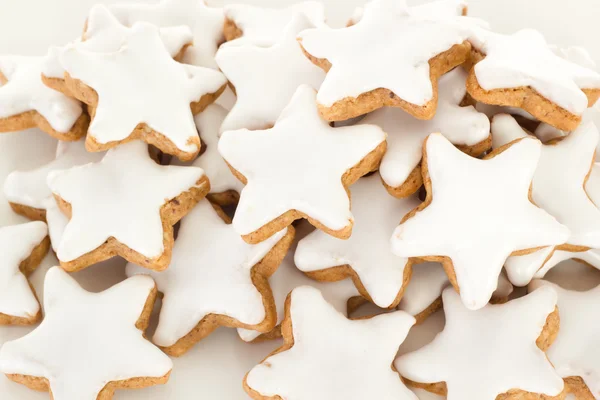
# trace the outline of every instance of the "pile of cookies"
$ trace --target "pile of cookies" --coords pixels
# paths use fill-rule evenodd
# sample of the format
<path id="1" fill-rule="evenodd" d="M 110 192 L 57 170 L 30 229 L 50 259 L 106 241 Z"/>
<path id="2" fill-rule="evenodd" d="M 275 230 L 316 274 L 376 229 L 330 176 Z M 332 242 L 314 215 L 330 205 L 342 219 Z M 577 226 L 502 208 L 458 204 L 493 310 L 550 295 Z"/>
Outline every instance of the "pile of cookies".
<path id="1" fill-rule="evenodd" d="M 97 5 L 90 10 L 82 37 L 41 57 L 0 56 L 0 132 L 37 127 L 59 141 L 55 160 L 37 169 L 10 173 L 3 191 L 13 210 L 33 222 L 0 228 L 4 260 L 0 267 L 0 325 L 40 324 L 30 333 L 0 347 L 0 370 L 10 379 L 58 399 L 109 399 L 117 389 L 135 389 L 167 383 L 174 364 L 169 356 L 181 356 L 220 327 L 237 328 L 240 340 L 251 342 L 284 339 L 280 347 L 248 372 L 240 385 L 254 399 L 422 399 L 423 390 L 455 400 L 562 399 L 569 393 L 582 400 L 600 399 L 600 371 L 595 324 L 586 314 L 600 301 L 600 289 L 573 291 L 541 278 L 563 260 L 575 259 L 600 270 L 600 164 L 594 163 L 600 135 L 591 118 L 600 93 L 600 77 L 587 51 L 577 47 L 562 49 L 549 45 L 538 31 L 525 29 L 510 35 L 495 33 L 485 21 L 469 16 L 464 0 L 436 0 L 421 6 L 407 6 L 403 0 L 373 0 L 355 12 L 344 29 L 328 27 L 321 2 L 307 1 L 281 10 L 242 5 L 212 8 L 200 0 L 164 0 L 156 4 Z M 114 257 L 127 259 L 126 280 L 98 294 L 85 291 L 70 274 Z M 397 357 L 398 349 L 411 330 L 442 308 L 447 322 L 442 332 L 425 346 Z M 28 277 L 52 248 L 61 264 L 45 273 L 44 313 Z M 276 273 L 286 254 L 310 284 L 291 288 Z M 237 99 L 230 110 L 219 104 L 226 92 Z M 346 280 L 354 284 L 341 289 L 335 282 Z"/>

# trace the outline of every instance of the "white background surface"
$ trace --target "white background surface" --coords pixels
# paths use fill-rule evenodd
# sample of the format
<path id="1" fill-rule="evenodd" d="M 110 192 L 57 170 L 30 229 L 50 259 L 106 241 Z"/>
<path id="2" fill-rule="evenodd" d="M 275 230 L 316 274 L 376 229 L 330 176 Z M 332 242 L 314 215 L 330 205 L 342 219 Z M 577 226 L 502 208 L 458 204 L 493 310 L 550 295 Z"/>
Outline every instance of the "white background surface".
<path id="1" fill-rule="evenodd" d="M 176 360 L 171 380 L 168 385 L 137 391 L 117 392 L 115 399 L 121 400 L 186 399 L 197 398 L 226 400 L 247 398 L 241 387 L 242 377 L 252 366 L 277 346 L 276 342 L 257 345 L 246 344 L 237 338 L 234 330 L 219 329 L 183 357 Z M 538 28 L 550 42 L 561 46 L 580 45 L 587 48 L 596 62 L 600 64 L 600 30 L 597 19 L 600 14 L 600 0 L 471 0 L 469 14 L 487 19 L 495 30 L 507 33 L 526 27 Z M 44 55 L 48 46 L 65 44 L 80 34 L 88 9 L 96 0 L 0 0 L 0 53 L 11 53 L 29 55 Z M 34 130 L 0 135 L 0 184 L 11 170 L 32 168 L 53 158 L 55 142 L 46 135 Z M 89 269 L 75 275 L 82 285 L 90 290 L 102 290 L 123 278 L 123 262 L 109 262 Z M 324 0 L 329 21 L 334 26 L 343 26 L 356 6 L 364 4 L 364 0 Z M 48 394 L 33 392 L 0 376 L 0 400 L 19 400 L 49 399 Z M 443 326 L 443 317 L 438 314 L 411 334 L 407 347 L 415 348 Z M 12 212 L 0 192 L 0 226 L 26 221 Z M 44 275 L 48 267 L 57 262 L 51 253 L 33 276 L 33 281 L 40 295 Z M 24 335 L 30 328 L 0 327 L 0 343 Z M 293 0 L 242 0 L 247 3 L 277 6 L 292 4 Z M 210 5 L 221 5 L 233 1 L 209 0 Z M 294 268 L 289 257 L 280 268 Z M 408 3 L 417 4 L 426 2 L 419 0 Z"/>

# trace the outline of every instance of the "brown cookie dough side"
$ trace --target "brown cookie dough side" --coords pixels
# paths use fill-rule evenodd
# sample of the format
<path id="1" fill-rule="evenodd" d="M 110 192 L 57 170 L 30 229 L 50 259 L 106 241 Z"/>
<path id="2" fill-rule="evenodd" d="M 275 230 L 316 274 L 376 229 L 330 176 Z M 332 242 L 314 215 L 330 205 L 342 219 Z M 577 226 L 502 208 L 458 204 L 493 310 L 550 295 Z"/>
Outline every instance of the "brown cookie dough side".
<path id="1" fill-rule="evenodd" d="M 150 259 L 130 248 L 113 237 L 109 238 L 106 242 L 94 250 L 83 255 L 71 261 L 60 261 L 60 265 L 66 272 L 75 272 L 118 255 L 130 262 L 155 271 L 161 271 L 167 268 L 170 263 L 174 241 L 173 232 L 173 226 L 184 216 L 201 200 L 206 196 L 210 189 L 210 184 L 207 177 L 203 176 L 196 182 L 197 186 L 193 187 L 167 202 L 162 206 L 160 211 L 163 228 L 163 240 L 164 252 L 159 258 Z M 66 201 L 59 196 L 55 195 L 58 206 L 67 217 L 71 219 L 71 204 Z"/>
<path id="2" fill-rule="evenodd" d="M 140 389 L 161 384 L 166 384 L 169 378 L 171 372 L 169 371 L 166 375 L 157 378 L 151 377 L 138 377 L 125 380 L 109 382 L 99 393 L 96 400 L 111 400 L 114 394 L 117 389 Z M 24 385 L 33 390 L 45 392 L 49 392 L 52 399 L 51 387 L 47 378 L 16 374 L 7 374 L 6 376 L 13 381 Z M 144 332 L 147 328 L 155 301 L 157 294 L 156 286 L 149 295 L 141 315 L 136 324 L 136 328 Z"/>
<path id="3" fill-rule="evenodd" d="M 384 106 L 400 108 L 419 119 L 426 120 L 433 118 L 437 109 L 438 87 L 438 79 L 455 67 L 462 64 L 470 58 L 471 46 L 469 42 L 465 41 L 452 47 L 429 60 L 430 76 L 433 88 L 433 98 L 421 107 L 403 100 L 387 88 L 379 88 L 361 94 L 357 97 L 348 97 L 340 100 L 329 106 L 318 104 L 319 111 L 322 117 L 329 121 L 341 121 L 353 118 L 375 110 Z M 315 64 L 327 72 L 331 67 L 331 63 L 327 60 L 314 57 L 302 47 L 304 54 Z M 303 41 L 299 40 L 301 46 Z"/>
<path id="4" fill-rule="evenodd" d="M 595 398 L 588 386 L 585 383 L 581 377 L 577 376 L 571 376 L 564 379 L 568 392 L 573 394 L 577 400 L 595 400 Z"/>
<path id="5" fill-rule="evenodd" d="M 169 355 L 178 357 L 184 354 L 198 342 L 207 336 L 220 326 L 249 329 L 262 332 L 268 336 L 273 334 L 272 338 L 276 338 L 274 328 L 277 322 L 277 316 L 276 307 L 271 288 L 268 281 L 269 277 L 276 271 L 291 246 L 295 233 L 294 227 L 289 226 L 286 235 L 280 239 L 278 243 L 264 256 L 262 260 L 253 267 L 251 271 L 251 278 L 254 285 L 261 295 L 265 312 L 265 319 L 260 323 L 256 325 L 251 325 L 245 324 L 229 316 L 218 314 L 210 314 L 201 319 L 192 330 L 173 345 L 168 347 L 160 347 Z M 230 218 L 218 207 L 218 213 L 227 223 L 231 223 Z M 218 206 L 213 206 L 216 210 Z"/>
<path id="6" fill-rule="evenodd" d="M 46 222 L 46 210 L 23 205 L 18 203 L 9 202 L 10 206 L 14 212 L 27 218 L 34 221 L 41 221 Z"/>
<path id="7" fill-rule="evenodd" d="M 237 25 L 234 21 L 226 17 L 224 22 L 223 31 L 224 36 L 226 41 L 231 41 L 240 37 L 243 36 L 243 32 Z"/>
<path id="8" fill-rule="evenodd" d="M 95 140 L 91 135 L 87 135 L 86 140 L 86 150 L 94 152 L 104 151 L 122 144 L 135 140 L 141 140 L 156 147 L 166 153 L 174 155 L 183 161 L 191 161 L 197 156 L 200 149 L 200 139 L 198 135 L 190 139 L 190 144 L 195 144 L 199 150 L 194 153 L 188 153 L 180 150 L 174 143 L 161 133 L 151 128 L 145 123 L 139 123 L 126 139 L 118 141 L 113 141 L 105 143 L 101 143 Z M 84 83 L 80 80 L 73 78 L 67 73 L 65 73 L 65 82 L 68 89 L 72 96 L 91 107 L 93 111 L 90 112 L 93 120 L 99 100 L 97 92 L 92 88 Z M 226 88 L 226 84 L 219 88 L 216 92 L 205 94 L 201 98 L 194 102 L 190 103 L 190 109 L 193 114 L 197 114 L 201 112 L 218 98 Z"/>
<path id="9" fill-rule="evenodd" d="M 546 322 L 536 342 L 537 347 L 545 353 L 556 337 L 560 326 L 558 307 L 553 312 L 548 315 Z M 558 396 L 550 396 L 542 394 L 529 392 L 518 389 L 512 389 L 504 393 L 499 394 L 495 400 L 563 400 L 567 392 L 566 387 Z M 403 378 L 407 385 L 414 387 L 423 389 L 441 396 L 447 396 L 447 386 L 445 382 L 438 382 L 429 384 L 416 382 Z"/>
<path id="10" fill-rule="evenodd" d="M 581 121 L 581 116 L 574 114 L 559 106 L 543 96 L 533 88 L 529 87 L 523 87 L 500 89 L 486 90 L 481 87 L 477 79 L 474 68 L 472 68 L 469 73 L 467 80 L 467 89 L 469 94 L 478 101 L 488 104 L 506 106 L 518 107 L 528 112 L 539 120 L 555 127 L 561 130 L 570 131 L 575 130 Z M 593 106 L 600 96 L 600 89 L 582 89 L 588 99 L 588 106 Z"/>
<path id="11" fill-rule="evenodd" d="M 256 244 L 261 242 L 290 225 L 296 220 L 301 219 L 306 219 L 315 227 L 335 237 L 342 239 L 346 239 L 350 237 L 352 229 L 352 224 L 349 225 L 339 230 L 330 229 L 319 221 L 312 218 L 306 214 L 297 210 L 289 210 L 260 228 L 253 232 L 242 236 L 245 241 L 250 244 Z M 347 171 L 342 177 L 341 181 L 349 197 L 350 195 L 348 188 L 361 177 L 369 173 L 378 169 L 381 160 L 387 148 L 387 142 L 384 141 L 368 154 L 356 165 Z M 242 183 L 247 184 L 247 178 L 229 164 L 228 164 L 231 171 Z"/>
<path id="12" fill-rule="evenodd" d="M 404 198 L 410 196 L 418 191 L 423 185 L 423 181 L 421 167 L 421 163 L 419 163 L 411 172 L 405 181 L 400 186 L 394 187 L 387 184 L 382 180 L 384 186 L 391 195 L 397 198 Z M 464 145 L 456 145 L 457 148 L 470 156 L 477 157 L 491 149 L 492 143 L 491 133 L 487 138 L 480 142 L 470 146 Z"/>

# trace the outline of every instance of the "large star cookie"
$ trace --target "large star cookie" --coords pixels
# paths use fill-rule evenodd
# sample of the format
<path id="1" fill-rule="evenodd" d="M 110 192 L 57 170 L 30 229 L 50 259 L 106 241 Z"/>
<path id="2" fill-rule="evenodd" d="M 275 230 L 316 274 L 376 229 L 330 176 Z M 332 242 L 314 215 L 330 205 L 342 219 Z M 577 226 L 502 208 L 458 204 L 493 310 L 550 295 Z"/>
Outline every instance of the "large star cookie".
<path id="1" fill-rule="evenodd" d="M 380 182 L 379 174 L 363 178 L 350 187 L 353 214 L 355 218 L 352 235 L 346 240 L 338 239 L 318 230 L 313 232 L 299 242 L 295 255 L 295 262 L 298 268 L 313 278 L 322 281 L 336 281 L 351 276 L 361 295 L 383 308 L 392 308 L 398 305 L 411 275 L 411 264 L 408 259 L 399 257 L 392 253 L 389 237 L 399 221 L 420 203 L 416 196 L 400 200 L 388 195 Z"/>
<path id="2" fill-rule="evenodd" d="M 56 253 L 62 267 L 69 271 L 75 271 L 117 255 L 121 256 L 130 261 L 151 269 L 164 270 L 169 264 L 173 242 L 173 225 L 193 208 L 196 203 L 206 195 L 210 186 L 203 170 L 195 167 L 163 166 L 156 164 L 148 155 L 147 145 L 141 142 L 131 142 L 109 150 L 101 161 L 58 171 L 52 171 L 48 176 L 48 184 L 61 209 L 69 218 Z"/>
<path id="3" fill-rule="evenodd" d="M 568 239 L 569 231 L 541 208 L 536 207 L 529 199 L 529 189 L 540 155 L 541 143 L 534 139 L 525 138 L 491 153 L 482 160 L 471 157 L 461 152 L 440 134 L 431 134 L 424 143 L 423 174 L 427 195 L 425 202 L 407 216 L 394 232 L 391 243 L 395 253 L 403 257 L 417 257 L 443 263 L 453 285 L 457 288 L 466 307 L 475 310 L 485 306 L 496 288 L 499 275 L 507 256 L 526 253 L 538 247 L 562 244 Z"/>
<path id="4" fill-rule="evenodd" d="M 85 31 L 82 38 L 75 41 L 74 45 L 90 52 L 109 53 L 118 51 L 127 39 L 130 29 L 121 24 L 105 5 L 97 4 L 92 7 L 88 15 Z M 64 51 L 68 46 L 63 47 L 51 47 L 42 70 L 42 81 L 48 86 L 69 95 L 65 82 L 64 77 L 65 70 L 60 59 Z M 193 40 L 192 34 L 187 25 L 160 29 L 159 32 L 164 45 L 171 57 L 180 58 L 181 53 Z"/>
<path id="5" fill-rule="evenodd" d="M 360 123 L 374 124 L 380 126 L 387 134 L 388 148 L 381 162 L 380 171 L 384 184 L 390 193 L 396 197 L 406 197 L 416 192 L 423 184 L 420 165 L 422 156 L 422 143 L 428 135 L 435 132 L 440 132 L 449 140 L 467 154 L 478 156 L 491 147 L 490 124 L 486 115 L 478 112 L 471 106 L 465 107 L 460 106 L 466 94 L 465 82 L 467 75 L 462 68 L 457 68 L 440 78 L 438 106 L 435 116 L 430 120 L 425 121 L 417 119 L 402 110 L 395 108 L 383 108 L 370 113 Z"/>
<path id="6" fill-rule="evenodd" d="M 383 400 L 416 400 L 416 396 L 406 387 L 391 366 L 394 356 L 415 320 L 405 312 L 399 311 L 357 321 L 349 320 L 327 303 L 317 289 L 305 286 L 292 290 L 286 302 L 286 317 L 282 327 L 285 344 L 249 372 L 244 379 L 244 388 L 254 399 L 275 398 L 290 398 L 322 400 L 335 398 L 352 399 L 376 398 Z"/>
<path id="7" fill-rule="evenodd" d="M 155 4 L 117 4 L 110 6 L 110 10 L 123 25 L 130 27 L 137 22 L 148 22 L 162 28 L 182 26 L 188 26 L 193 35 L 193 45 L 187 48 L 182 59 L 183 63 L 204 67 L 217 68 L 214 58 L 219 44 L 223 41 L 223 27 L 224 19 L 223 10 L 219 8 L 208 7 L 204 0 L 162 0 Z"/>
<path id="8" fill-rule="evenodd" d="M 298 89 L 272 129 L 257 131 L 240 130 L 223 132 L 219 144 L 219 151 L 240 179 L 247 184 L 241 192 L 240 200 L 233 222 L 234 229 L 250 243 L 260 242 L 300 218 L 306 218 L 315 226 L 337 237 L 346 238 L 350 236 L 353 222 L 348 194 L 346 188 L 367 173 L 377 168 L 386 147 L 385 139 L 386 135 L 379 127 L 366 125 L 333 128 L 319 116 L 315 103 L 316 93 L 310 86 L 302 85 Z"/>
<path id="9" fill-rule="evenodd" d="M 293 259 L 297 243 L 291 246 L 292 250 L 288 252 L 281 265 L 268 281 L 273 292 L 273 296 L 277 310 L 277 325 L 272 331 L 265 333 L 241 328 L 237 330 L 241 339 L 247 342 L 269 339 L 275 339 L 281 337 L 281 324 L 284 319 L 285 300 L 290 292 L 294 289 L 301 286 L 311 286 L 317 288 L 322 294 L 326 301 L 332 305 L 338 311 L 347 316 L 365 302 L 350 279 L 345 279 L 335 282 L 318 282 L 309 278 L 295 267 Z M 296 240 L 304 237 L 313 228 L 305 221 L 296 227 Z"/>
<path id="10" fill-rule="evenodd" d="M 412 15 L 404 1 L 392 0 L 374 0 L 366 5 L 363 17 L 356 25 L 341 29 L 321 28 L 306 30 L 300 34 L 299 39 L 304 50 L 312 61 L 328 72 L 317 97 L 320 112 L 324 118 L 334 121 L 349 119 L 384 106 L 399 107 L 420 119 L 430 119 L 435 115 L 437 99 L 437 80 L 442 75 L 469 58 L 470 44 L 466 41 L 471 33 L 470 24 L 460 22 L 467 17 L 443 18 L 424 18 Z"/>
<path id="11" fill-rule="evenodd" d="M 475 54 L 474 59 L 480 61 L 472 68 L 467 81 L 467 89 L 474 98 L 483 103 L 519 107 L 530 113 L 538 119 L 560 129 L 569 130 L 575 129 L 581 120 L 581 115 L 586 108 L 594 104 L 600 95 L 600 74 L 588 68 L 565 59 L 553 52 L 540 32 L 530 29 L 525 29 L 510 35 L 505 35 L 482 30 L 471 38 Z"/>
<path id="12" fill-rule="evenodd" d="M 49 391 L 54 400 L 81 399 L 111 399 L 115 389 L 142 388 L 167 382 L 172 366 L 171 360 L 142 336 L 148 323 L 156 295 L 156 288 L 151 278 L 142 276 L 128 279 L 100 293 L 87 292 L 79 286 L 75 280 L 57 266 L 47 272 L 44 285 L 44 303 L 46 314 L 45 318 L 38 328 L 22 338 L 5 343 L 0 350 L 0 369 L 12 380 L 36 390 Z"/>
<path id="13" fill-rule="evenodd" d="M 44 85 L 41 76 L 43 67 L 48 57 L 18 56 L 0 55 L 0 109 L 0 132 L 16 131 L 31 128 L 36 126 L 53 137 L 62 140 L 77 140 L 85 134 L 90 118 L 84 113 L 80 102 Z"/>
<path id="14" fill-rule="evenodd" d="M 303 55 L 296 39 L 297 34 L 304 30 L 315 26 L 302 14 L 297 13 L 272 47 L 239 46 L 223 45 L 217 54 L 216 59 L 220 68 L 236 90 L 237 101 L 223 123 L 221 131 L 246 128 L 251 129 L 265 129 L 273 126 L 275 122 L 299 86 L 306 84 L 317 90 L 325 75 L 322 70 L 313 64 Z"/>
<path id="15" fill-rule="evenodd" d="M 246 244 L 222 217 L 228 218 L 220 209 L 215 210 L 209 201 L 205 200 L 197 205 L 181 223 L 170 266 L 166 271 L 149 273 L 157 281 L 158 290 L 164 294 L 158 327 L 153 338 L 154 343 L 162 347 L 168 354 L 180 356 L 219 326 L 242 327 L 268 332 L 274 327 L 276 322 L 275 307 L 268 281 L 269 276 L 273 274 L 286 254 L 294 235 L 293 227 L 287 228 L 257 245 Z M 148 273 L 145 268 L 129 264 L 126 271 L 129 276 Z"/>
<path id="16" fill-rule="evenodd" d="M 560 329 L 554 342 L 547 352 L 548 358 L 560 376 L 565 380 L 570 392 L 575 393 L 578 399 L 596 399 L 600 397 L 600 356 L 598 342 L 600 325 L 596 317 L 595 312 L 600 305 L 600 286 L 588 291 L 582 292 L 564 289 L 557 285 L 546 281 L 533 281 L 528 288 L 536 291 L 548 286 L 554 288 L 558 295 L 558 307 L 560 311 Z"/>
<path id="17" fill-rule="evenodd" d="M 200 157 L 195 160 L 192 165 L 203 169 L 210 180 L 211 190 L 207 197 L 212 202 L 224 206 L 235 204 L 239 201 L 239 194 L 245 185 L 238 179 L 237 179 L 221 156 L 218 151 L 219 130 L 228 113 L 226 109 L 217 104 L 211 104 L 201 113 L 195 116 L 195 122 L 201 138 L 203 147 L 203 151 Z M 172 161 L 176 165 L 186 165 L 176 159 Z"/>
<path id="18" fill-rule="evenodd" d="M 233 4 L 224 6 L 225 19 L 224 32 L 225 38 L 229 41 L 228 45 L 250 45 L 268 47 L 279 41 L 287 26 L 296 16 L 304 16 L 312 26 L 325 26 L 325 13 L 323 3 L 316 1 L 304 1 L 285 8 L 273 8 L 259 7 L 247 4 Z"/>
<path id="19" fill-rule="evenodd" d="M 3 189 L 4 194 L 14 211 L 28 218 L 35 220 L 46 220 L 46 209 L 55 202 L 51 191 L 46 182 L 48 175 L 51 171 L 65 169 L 75 166 L 99 161 L 103 157 L 103 153 L 92 153 L 85 150 L 85 143 L 83 139 L 75 142 L 58 142 L 55 159 L 41 167 L 28 171 L 13 171 L 6 178 Z"/>
<path id="20" fill-rule="evenodd" d="M 504 399 L 537 398 L 552 398 L 562 393 L 564 385 L 544 353 L 552 343 L 553 336 L 558 330 L 557 296 L 554 290 L 546 288 L 501 305 L 488 305 L 476 312 L 465 308 L 456 292 L 449 288 L 443 292 L 444 312 L 446 316 L 445 329 L 429 344 L 416 351 L 401 356 L 393 363 L 401 375 L 417 386 L 442 395 L 447 395 L 449 400 L 464 399 L 496 400 L 500 395 Z"/>
<path id="21" fill-rule="evenodd" d="M 200 143 L 193 117 L 216 99 L 225 88 L 226 80 L 221 73 L 212 69 L 177 63 L 165 48 L 157 28 L 150 24 L 140 22 L 131 29 L 123 47 L 117 53 L 99 53 L 72 46 L 64 51 L 61 60 L 66 72 L 66 81 L 69 91 L 94 109 L 92 122 L 89 126 L 86 145 L 90 150 L 101 151 L 135 139 L 141 139 L 167 153 L 172 154 L 183 160 L 192 160 L 200 151 Z"/>
<path id="22" fill-rule="evenodd" d="M 37 221 L 18 225 L 8 226 L 0 228 L 0 251 L 3 257 L 0 266 L 0 325 L 9 324 L 23 325 L 37 323 L 43 316 L 36 296 L 27 278 L 39 265 L 49 249 L 48 230 L 45 223 Z"/>

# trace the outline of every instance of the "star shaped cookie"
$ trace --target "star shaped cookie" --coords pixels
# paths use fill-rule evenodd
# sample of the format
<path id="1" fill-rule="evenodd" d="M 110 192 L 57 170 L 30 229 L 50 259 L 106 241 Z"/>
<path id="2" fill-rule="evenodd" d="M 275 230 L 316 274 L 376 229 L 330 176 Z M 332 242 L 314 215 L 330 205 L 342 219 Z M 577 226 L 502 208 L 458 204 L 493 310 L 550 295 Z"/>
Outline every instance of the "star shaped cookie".
<path id="1" fill-rule="evenodd" d="M 88 15 L 85 31 L 82 38 L 74 41 L 74 45 L 88 51 L 103 53 L 110 53 L 118 51 L 127 39 L 130 29 L 121 24 L 105 5 L 96 4 L 91 9 Z M 48 86 L 65 94 L 70 95 L 64 79 L 65 70 L 60 59 L 64 51 L 69 46 L 61 47 L 54 46 L 50 48 L 42 70 L 42 81 Z M 190 29 L 186 26 L 178 26 L 159 29 L 160 36 L 165 47 L 171 56 L 178 59 L 193 39 Z"/>
<path id="2" fill-rule="evenodd" d="M 600 74 L 586 67 L 570 61 L 553 52 L 541 33 L 532 29 L 523 29 L 511 35 L 505 35 L 482 30 L 472 36 L 471 41 L 474 51 L 474 60 L 481 60 L 471 69 L 467 82 L 467 89 L 475 99 L 484 103 L 522 108 L 541 121 L 564 130 L 574 130 L 580 123 L 582 114 L 586 108 L 593 105 L 600 96 Z"/>
<path id="3" fill-rule="evenodd" d="M 452 284 L 457 288 L 466 307 L 475 310 L 485 306 L 496 288 L 501 269 L 508 256 L 527 253 L 539 247 L 562 244 L 570 237 L 568 229 L 547 213 L 533 204 L 529 198 L 529 189 L 541 151 L 541 143 L 534 139 L 526 138 L 491 153 L 483 159 L 476 159 L 461 152 L 440 134 L 431 134 L 425 141 L 422 171 L 427 193 L 426 201 L 406 216 L 394 232 L 391 240 L 394 252 L 401 257 L 418 257 L 428 261 L 443 262 Z"/>
<path id="4" fill-rule="evenodd" d="M 584 292 L 564 289 L 557 285 L 546 281 L 535 280 L 529 285 L 529 289 L 535 291 L 548 287 L 554 288 L 558 295 L 558 307 L 560 311 L 560 329 L 553 344 L 548 350 L 547 355 L 557 372 L 565 381 L 571 392 L 576 394 L 577 398 L 596 398 L 600 392 L 600 356 L 597 345 L 599 325 L 593 312 L 600 306 L 600 286 Z"/>
<path id="5" fill-rule="evenodd" d="M 411 7 L 410 10 L 412 15 L 424 18 L 450 18 L 456 16 L 466 16 L 467 14 L 468 4 L 466 0 L 436 0 L 420 5 Z M 364 14 L 364 7 L 357 7 L 354 12 L 351 19 L 347 25 L 353 25 L 359 22 L 362 18 Z"/>
<path id="6" fill-rule="evenodd" d="M 231 4 L 224 7 L 225 20 L 224 31 L 225 39 L 229 41 L 228 45 L 250 45 L 268 47 L 279 41 L 287 26 L 297 16 L 304 16 L 312 26 L 325 26 L 325 12 L 323 4 L 317 1 L 304 1 L 284 8 L 275 8 L 259 7 L 247 4 Z"/>
<path id="7" fill-rule="evenodd" d="M 456 292 L 449 287 L 443 293 L 443 302 L 446 319 L 445 328 L 432 342 L 418 350 L 398 357 L 394 365 L 401 375 L 417 386 L 442 395 L 447 395 L 448 400 L 465 399 L 493 400 L 500 396 L 504 398 L 532 398 L 543 395 L 549 398 L 561 395 L 564 387 L 563 383 L 544 353 L 552 343 L 553 336 L 558 330 L 557 294 L 549 287 L 500 305 L 488 305 L 476 311 L 465 308 Z"/>
<path id="8" fill-rule="evenodd" d="M 56 151 L 56 158 L 47 164 L 33 170 L 27 171 L 13 171 L 6 178 L 3 189 L 4 194 L 12 208 L 15 212 L 33 220 L 46 220 L 46 209 L 50 203 L 54 202 L 53 195 L 46 182 L 48 175 L 51 171 L 65 169 L 75 166 L 100 161 L 104 154 L 88 152 L 85 148 L 85 141 L 83 139 L 73 142 L 59 142 Z"/>
<path id="9" fill-rule="evenodd" d="M 41 76 L 43 67 L 46 62 L 47 57 L 0 55 L 0 132 L 8 132 L 37 127 L 56 139 L 63 140 L 77 140 L 85 134 L 90 118 L 84 113 L 80 102 L 44 85 Z"/>
<path id="10" fill-rule="evenodd" d="M 130 142 L 108 151 L 101 161 L 49 173 L 47 182 L 61 209 L 70 219 L 65 229 L 57 251 L 57 256 L 66 271 L 75 271 L 117 255 L 144 267 L 159 270 L 165 269 L 169 264 L 173 242 L 173 225 L 193 208 L 209 191 L 210 185 L 202 169 L 194 167 L 164 166 L 158 165 L 149 157 L 147 145 L 142 142 Z"/>
<path id="11" fill-rule="evenodd" d="M 116 53 L 100 53 L 88 51 L 73 45 L 63 52 L 61 60 L 66 72 L 66 81 L 69 91 L 94 109 L 93 118 L 88 130 L 86 141 L 87 148 L 94 151 L 101 151 L 135 139 L 141 139 L 167 153 L 172 154 L 183 160 L 192 160 L 200 151 L 200 142 L 192 116 L 200 112 L 217 98 L 225 88 L 226 80 L 221 73 L 212 69 L 177 63 L 165 48 L 157 28 L 150 24 L 140 22 L 132 27 L 123 47 Z"/>
<path id="12" fill-rule="evenodd" d="M 349 238 L 353 220 L 350 210 L 350 202 L 346 188 L 367 173 L 377 168 L 386 146 L 385 141 L 386 135 L 379 127 L 367 125 L 333 128 L 319 116 L 315 103 L 316 93 L 312 88 L 302 84 L 298 89 L 272 129 L 257 131 L 240 130 L 223 132 L 219 144 L 219 151 L 237 176 L 245 183 L 233 221 L 234 228 L 248 243 L 258 243 L 292 223 L 296 219 L 305 218 L 319 229 L 340 238 Z"/>
<path id="13" fill-rule="evenodd" d="M 158 326 L 153 338 L 154 343 L 160 346 L 170 355 L 180 356 L 219 326 L 242 327 L 268 332 L 275 326 L 276 319 L 274 302 L 268 281 L 269 276 L 274 273 L 284 257 L 293 239 L 294 231 L 291 227 L 283 230 L 260 244 L 252 245 L 245 243 L 226 220 L 226 215 L 219 208 L 215 210 L 209 201 L 204 200 L 198 204 L 182 222 L 173 251 L 173 257 L 169 268 L 163 272 L 150 273 L 157 283 L 158 290 L 164 294 Z M 129 276 L 149 273 L 145 268 L 129 264 L 126 271 Z"/>
<path id="14" fill-rule="evenodd" d="M 298 268 L 313 278 L 322 281 L 336 281 L 347 277 L 351 277 L 361 294 L 381 308 L 392 308 L 398 305 L 411 275 L 411 264 L 407 258 L 399 257 L 392 253 L 389 237 L 400 220 L 410 211 L 420 204 L 419 200 L 415 197 L 399 200 L 388 195 L 381 184 L 379 175 L 375 174 L 368 177 L 364 177 L 350 187 L 353 214 L 355 218 L 352 235 L 346 240 L 339 239 L 317 230 L 313 232 L 299 242 L 295 255 L 295 262 Z"/>
<path id="15" fill-rule="evenodd" d="M 188 47 L 183 55 L 182 62 L 193 65 L 217 69 L 214 58 L 219 44 L 224 41 L 223 34 L 224 15 L 222 9 L 207 6 L 205 0 L 163 0 L 154 4 L 127 3 L 111 5 L 109 9 L 123 25 L 131 27 L 137 22 L 148 22 L 162 28 L 186 26 L 191 30 L 193 37 L 193 46 Z"/>
<path id="16" fill-rule="evenodd" d="M 18 225 L 0 227 L 0 245 L 3 258 L 0 264 L 0 325 L 9 324 L 27 325 L 35 323 L 42 319 L 42 315 L 38 300 L 28 280 L 28 276 L 35 271 L 45 256 L 50 246 L 47 225 L 42 222 L 36 221 Z"/>
<path id="17" fill-rule="evenodd" d="M 420 119 L 431 119 L 436 111 L 438 78 L 456 66 L 469 59 L 470 45 L 467 41 L 471 33 L 470 23 L 463 23 L 460 17 L 439 19 L 414 16 L 404 1 L 390 0 L 374 0 L 366 5 L 363 17 L 357 24 L 343 29 L 334 29 L 326 27 L 306 30 L 299 35 L 299 40 L 308 58 L 328 72 L 316 99 L 322 116 L 331 121 L 339 121 L 355 117 L 385 106 L 398 107 Z M 427 36 L 427 41 L 417 42 L 413 38 Z"/>
<path id="18" fill-rule="evenodd" d="M 401 198 L 406 197 L 416 192 L 423 184 L 420 165 L 422 156 L 422 143 L 428 135 L 435 132 L 440 132 L 460 149 L 470 155 L 477 156 L 488 150 L 491 146 L 490 123 L 486 115 L 477 111 L 471 106 L 461 107 L 461 103 L 466 95 L 465 83 L 467 74 L 462 68 L 456 68 L 439 79 L 439 94 L 437 111 L 433 118 L 426 121 L 420 120 L 400 109 L 394 108 L 385 108 L 379 109 L 367 115 L 360 123 L 379 125 L 388 135 L 388 148 L 381 162 L 380 173 L 385 186 L 393 196 Z"/>
<path id="19" fill-rule="evenodd" d="M 148 323 L 156 295 L 156 288 L 151 278 L 142 276 L 130 278 L 100 293 L 90 293 L 81 288 L 74 279 L 58 267 L 53 267 L 47 272 L 44 284 L 44 303 L 46 315 L 42 323 L 34 330 L 22 338 L 4 343 L 0 351 L 0 369 L 10 379 L 36 390 L 49 391 L 53 399 L 111 399 L 115 389 L 142 388 L 167 382 L 172 366 L 171 360 L 142 336 Z"/>
<path id="20" fill-rule="evenodd" d="M 293 289 L 286 302 L 286 315 L 283 327 L 284 345 L 251 370 L 244 379 L 244 387 L 251 397 L 258 399 L 272 397 L 324 400 L 333 398 L 356 399 L 376 398 L 380 399 L 417 400 L 416 396 L 403 383 L 391 366 L 395 354 L 414 323 L 414 318 L 401 311 L 376 316 L 372 318 L 354 321 L 349 320 L 327 303 L 317 289 L 305 286 Z M 325 323 L 328 329 L 322 329 Z"/>
<path id="21" fill-rule="evenodd" d="M 271 128 L 299 86 L 305 84 L 313 88 L 318 89 L 325 75 L 323 71 L 312 63 L 303 55 L 296 39 L 297 34 L 306 29 L 314 27 L 304 14 L 299 13 L 295 15 L 272 46 L 266 48 L 253 46 L 232 46 L 229 42 L 221 47 L 216 56 L 216 60 L 221 70 L 235 88 L 237 101 L 225 119 L 220 131 L 246 128 L 251 130 Z"/>

